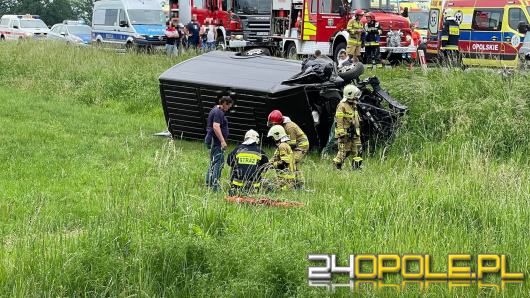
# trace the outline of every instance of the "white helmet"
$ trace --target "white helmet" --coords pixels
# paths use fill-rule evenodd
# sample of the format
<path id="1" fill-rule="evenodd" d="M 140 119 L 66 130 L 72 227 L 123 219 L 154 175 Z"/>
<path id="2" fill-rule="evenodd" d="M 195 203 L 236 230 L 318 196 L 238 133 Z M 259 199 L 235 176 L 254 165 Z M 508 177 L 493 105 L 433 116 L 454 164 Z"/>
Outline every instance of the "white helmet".
<path id="1" fill-rule="evenodd" d="M 345 86 L 343 91 L 344 99 L 347 100 L 359 99 L 362 94 L 362 91 L 354 85 L 350 84 Z"/>
<path id="2" fill-rule="evenodd" d="M 284 128 L 280 125 L 273 125 L 268 132 L 268 137 L 273 137 L 274 140 L 277 141 L 281 139 L 286 136 L 287 136 Z"/>
<path id="3" fill-rule="evenodd" d="M 254 130 L 252 129 L 247 131 L 244 137 L 244 141 L 243 144 L 248 145 L 252 144 L 253 143 L 259 144 L 259 134 Z"/>

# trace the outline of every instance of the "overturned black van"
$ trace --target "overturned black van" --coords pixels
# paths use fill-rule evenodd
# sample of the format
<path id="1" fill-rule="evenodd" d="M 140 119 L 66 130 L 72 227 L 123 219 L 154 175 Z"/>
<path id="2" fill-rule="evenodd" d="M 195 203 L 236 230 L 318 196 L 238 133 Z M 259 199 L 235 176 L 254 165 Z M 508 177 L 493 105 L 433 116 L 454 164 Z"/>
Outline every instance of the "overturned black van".
<path id="1" fill-rule="evenodd" d="M 313 148 L 322 148 L 327 142 L 336 107 L 341 98 L 341 90 L 345 83 L 340 76 L 334 76 L 325 81 L 297 80 L 301 75 L 302 62 L 265 56 L 240 56 L 232 52 L 215 51 L 204 54 L 180 63 L 160 75 L 160 88 L 162 104 L 168 129 L 174 138 L 194 140 L 202 140 L 206 132 L 206 121 L 209 112 L 220 96 L 229 95 L 234 99 L 234 107 L 227 115 L 230 131 L 229 141 L 241 142 L 246 131 L 254 128 L 262 135 L 268 133 L 267 116 L 273 109 L 279 109 L 299 125 L 307 135 Z M 365 120 L 388 123 L 393 128 L 406 108 L 388 98 L 390 102 L 384 107 L 376 107 Z M 363 92 L 382 92 L 382 97 L 389 96 L 383 90 L 368 90 L 365 81 Z M 371 102 L 364 109 L 369 109 L 378 103 Z M 375 134 L 373 129 L 367 126 L 371 134 Z M 380 122 L 377 127 L 381 128 Z"/>

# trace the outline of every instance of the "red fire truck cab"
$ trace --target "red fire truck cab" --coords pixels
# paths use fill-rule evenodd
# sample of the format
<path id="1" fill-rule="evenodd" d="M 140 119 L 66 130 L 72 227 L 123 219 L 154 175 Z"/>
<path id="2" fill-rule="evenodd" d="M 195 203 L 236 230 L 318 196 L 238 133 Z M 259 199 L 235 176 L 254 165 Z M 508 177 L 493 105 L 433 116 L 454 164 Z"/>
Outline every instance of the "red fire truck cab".
<path id="1" fill-rule="evenodd" d="M 353 17 L 353 10 L 359 8 L 372 12 L 382 28 L 383 33 L 381 37 L 381 52 L 383 57 L 391 53 L 410 53 L 416 50 L 410 46 L 411 33 L 409 20 L 396 13 L 382 10 L 370 9 L 370 1 L 357 1 L 352 5 L 341 0 L 273 0 L 272 7 L 272 20 L 271 31 L 272 37 L 278 44 L 286 56 L 299 55 L 311 55 L 318 49 L 325 55 L 332 56 L 336 60 L 339 50 L 345 49 L 349 35 L 346 29 L 348 21 Z M 401 32 L 401 40 L 399 46 L 388 47 L 386 43 L 386 36 L 390 30 Z M 364 16 L 361 22 L 366 23 Z"/>
<path id="2" fill-rule="evenodd" d="M 202 25 L 206 19 L 210 19 L 217 28 L 217 43 L 220 48 L 230 48 L 230 42 L 234 40 L 245 41 L 245 48 L 258 47 L 270 47 L 271 40 L 268 37 L 270 30 L 270 12 L 271 0 L 170 0 L 170 17 L 185 25 L 190 21 L 192 15 L 197 15 L 198 22 Z"/>

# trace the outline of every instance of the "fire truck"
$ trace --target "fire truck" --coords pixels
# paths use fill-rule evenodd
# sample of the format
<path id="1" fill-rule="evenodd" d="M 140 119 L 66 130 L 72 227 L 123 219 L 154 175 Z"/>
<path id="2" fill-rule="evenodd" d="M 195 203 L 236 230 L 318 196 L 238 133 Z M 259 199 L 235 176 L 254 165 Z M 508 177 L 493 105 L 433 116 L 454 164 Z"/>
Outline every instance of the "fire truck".
<path id="1" fill-rule="evenodd" d="M 272 41 L 270 37 L 270 14 L 271 0 L 169 0 L 170 16 L 171 19 L 178 18 L 179 22 L 185 25 L 190 21 L 192 15 L 196 15 L 199 23 L 203 25 L 206 19 L 211 19 L 217 28 L 217 46 L 225 49 L 242 48 L 246 50 L 251 49 L 257 49 L 260 51 L 268 51 L 272 46 Z"/>
<path id="2" fill-rule="evenodd" d="M 370 7 L 370 0 L 366 1 L 343 2 L 342 0 L 273 0 L 272 9 L 271 36 L 285 56 L 300 55 L 311 55 L 318 49 L 325 55 L 332 56 L 336 60 L 340 50 L 346 48 L 349 35 L 346 29 L 348 21 L 352 18 L 354 9 L 360 8 L 372 12 L 379 23 L 383 32 L 381 39 L 381 51 L 383 58 L 391 53 L 402 55 L 406 55 L 415 51 L 415 48 L 411 46 L 411 33 L 409 20 L 393 12 L 381 9 L 374 9 Z M 387 46 L 386 37 L 391 30 L 397 33 L 401 36 L 397 46 Z M 364 16 L 360 22 L 366 23 Z"/>

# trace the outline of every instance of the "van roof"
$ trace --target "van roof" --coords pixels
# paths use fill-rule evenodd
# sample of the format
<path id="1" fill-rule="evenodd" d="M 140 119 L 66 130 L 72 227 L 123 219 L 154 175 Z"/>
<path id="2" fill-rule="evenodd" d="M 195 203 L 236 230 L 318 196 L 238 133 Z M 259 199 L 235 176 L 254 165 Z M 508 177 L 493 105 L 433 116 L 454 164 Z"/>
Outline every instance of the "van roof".
<path id="1" fill-rule="evenodd" d="M 162 6 L 160 1 L 156 0 L 101 0 L 94 3 L 94 8 L 113 8 L 122 7 L 126 9 L 139 9 L 158 10 L 162 10 Z"/>

